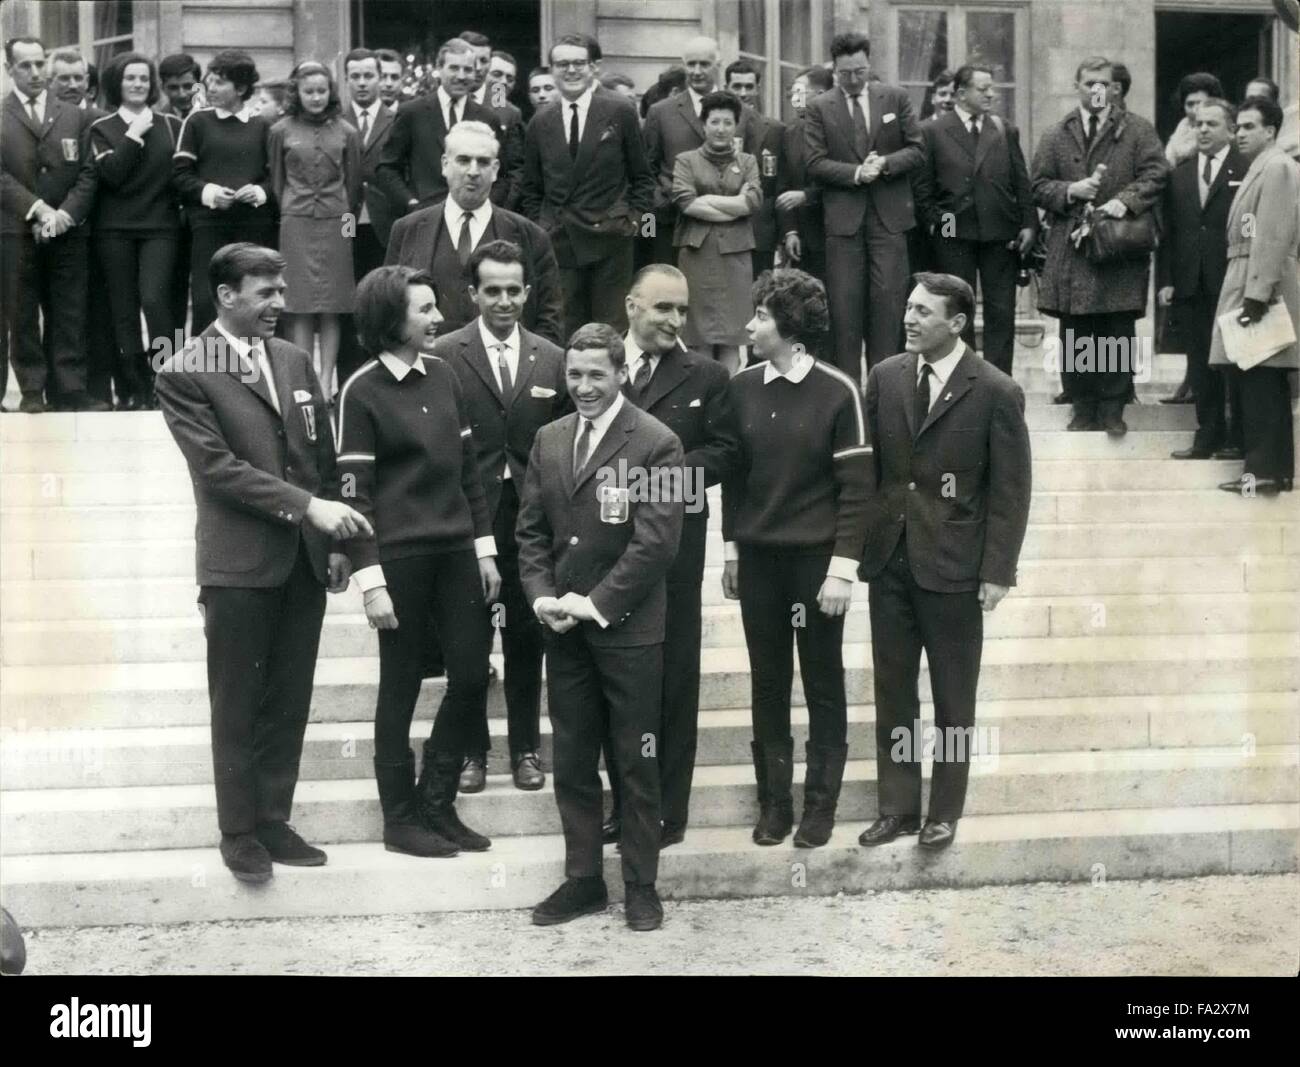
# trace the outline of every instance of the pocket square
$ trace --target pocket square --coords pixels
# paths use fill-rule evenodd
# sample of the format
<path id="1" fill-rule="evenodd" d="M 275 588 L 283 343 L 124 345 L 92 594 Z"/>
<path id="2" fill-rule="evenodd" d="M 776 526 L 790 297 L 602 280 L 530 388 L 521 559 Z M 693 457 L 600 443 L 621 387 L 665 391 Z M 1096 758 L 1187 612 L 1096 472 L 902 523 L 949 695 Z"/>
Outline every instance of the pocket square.
<path id="1" fill-rule="evenodd" d="M 556 395 L 556 391 L 550 388 L 541 386 L 532 386 L 530 390 L 530 395 L 535 398 L 551 398 Z"/>
<path id="2" fill-rule="evenodd" d="M 1242 184 L 1241 180 L 1229 180 L 1226 184 L 1230 187 L 1234 187 L 1239 186 Z"/>
<path id="3" fill-rule="evenodd" d="M 699 398 L 691 400 L 687 407 L 694 408 L 701 406 L 701 399 Z"/>
<path id="4" fill-rule="evenodd" d="M 294 391 L 293 397 L 295 403 L 309 403 L 312 398 L 309 391 L 299 389 Z"/>
<path id="5" fill-rule="evenodd" d="M 894 121 L 896 117 L 896 113 L 887 113 L 882 116 L 882 124 L 887 123 Z"/>
<path id="6" fill-rule="evenodd" d="M 600 141 L 603 142 L 609 139 L 615 135 L 616 131 L 613 126 L 607 126 L 601 134 Z"/>

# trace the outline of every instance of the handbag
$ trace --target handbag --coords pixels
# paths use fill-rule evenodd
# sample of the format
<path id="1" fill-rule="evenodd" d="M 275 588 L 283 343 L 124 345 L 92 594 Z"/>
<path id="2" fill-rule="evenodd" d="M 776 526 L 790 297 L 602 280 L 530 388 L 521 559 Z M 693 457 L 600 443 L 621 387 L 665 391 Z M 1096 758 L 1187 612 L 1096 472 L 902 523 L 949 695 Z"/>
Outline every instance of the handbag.
<path id="1" fill-rule="evenodd" d="M 1157 246 L 1157 230 L 1153 211 L 1149 211 L 1137 216 L 1128 215 L 1118 219 L 1093 213 L 1090 220 L 1090 228 L 1085 239 L 1085 253 L 1088 260 L 1094 265 L 1142 259 L 1151 254 Z"/>

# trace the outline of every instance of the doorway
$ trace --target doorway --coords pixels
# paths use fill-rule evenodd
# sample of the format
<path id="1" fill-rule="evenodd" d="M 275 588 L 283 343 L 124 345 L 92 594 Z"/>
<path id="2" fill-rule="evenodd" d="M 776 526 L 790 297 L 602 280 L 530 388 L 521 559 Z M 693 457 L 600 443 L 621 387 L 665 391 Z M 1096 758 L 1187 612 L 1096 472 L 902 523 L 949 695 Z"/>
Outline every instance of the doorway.
<path id="1" fill-rule="evenodd" d="M 1221 14 L 1156 11 L 1156 126 L 1162 140 L 1167 140 L 1182 117 L 1182 110 L 1177 95 L 1178 81 L 1187 74 L 1200 71 L 1211 73 L 1219 77 L 1229 102 L 1239 102 L 1248 82 L 1258 75 L 1274 76 L 1273 33 L 1274 16 L 1253 14 Z"/>

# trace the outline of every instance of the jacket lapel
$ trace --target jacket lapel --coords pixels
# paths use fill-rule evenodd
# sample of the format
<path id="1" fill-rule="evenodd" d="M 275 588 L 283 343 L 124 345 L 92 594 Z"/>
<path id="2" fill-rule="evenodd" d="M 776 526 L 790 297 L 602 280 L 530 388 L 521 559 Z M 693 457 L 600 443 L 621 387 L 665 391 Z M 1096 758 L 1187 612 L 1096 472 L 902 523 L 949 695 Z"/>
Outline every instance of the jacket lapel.
<path id="1" fill-rule="evenodd" d="M 1246 203 L 1244 198 L 1249 190 L 1255 183 L 1262 173 L 1265 163 L 1271 156 L 1273 149 L 1266 148 L 1252 160 L 1244 176 L 1235 196 L 1229 213 L 1234 215 L 1238 214 L 1237 205 Z"/>
<path id="2" fill-rule="evenodd" d="M 690 375 L 691 359 L 689 354 L 679 348 L 666 354 L 662 357 L 645 393 L 638 406 L 647 411 L 655 404 L 678 386 Z"/>
<path id="3" fill-rule="evenodd" d="M 851 153 L 861 162 L 865 158 L 857 154 L 855 143 L 855 130 L 847 99 L 844 94 L 837 86 L 830 90 L 834 95 L 834 102 L 833 106 L 844 137 Z"/>
<path id="4" fill-rule="evenodd" d="M 902 367 L 903 387 L 903 407 L 909 434 L 909 439 L 914 439 L 916 435 L 916 428 L 914 422 L 914 399 L 917 383 L 917 361 L 919 357 L 914 353 L 909 352 L 905 357 Z"/>
<path id="5" fill-rule="evenodd" d="M 436 205 L 421 220 L 415 243 L 419 254 L 414 261 L 426 265 L 422 268 L 432 272 L 438 234 L 442 225 L 445 209 L 445 202 Z"/>
<path id="6" fill-rule="evenodd" d="M 954 113 L 947 113 L 939 119 L 944 131 L 963 151 L 969 157 L 974 158 L 975 152 L 971 142 L 969 131 L 963 124 L 958 116 Z"/>
<path id="7" fill-rule="evenodd" d="M 873 150 L 883 124 L 882 120 L 883 106 L 881 101 L 882 91 L 877 83 L 868 83 L 867 92 L 870 113 L 868 125 L 868 154 Z"/>
<path id="8" fill-rule="evenodd" d="M 1227 182 L 1240 177 L 1239 168 L 1235 166 L 1237 160 L 1235 150 L 1230 148 L 1214 179 L 1209 188 L 1202 211 L 1207 211 L 1215 196 L 1227 187 Z M 1192 166 L 1192 183 L 1199 203 L 1199 177 L 1196 173 L 1196 167 Z M 1199 154 L 1193 158 L 1199 163 Z"/>
<path id="9" fill-rule="evenodd" d="M 678 108 L 687 123 L 699 138 L 702 143 L 705 138 L 703 124 L 695 113 L 689 90 L 685 90 L 678 94 Z"/>
<path id="10" fill-rule="evenodd" d="M 42 130 L 32 119 L 30 115 L 18 98 L 15 92 L 11 91 L 7 96 L 5 105 L 7 110 L 38 139 L 42 136 Z M 47 103 L 46 112 L 47 118 L 49 113 L 49 104 L 50 98 L 47 91 Z"/>
<path id="11" fill-rule="evenodd" d="M 466 361 L 480 378 L 497 403 L 503 410 L 507 406 L 503 399 L 501 392 L 490 366 L 488 353 L 484 347 L 476 319 L 464 329 L 469 336 L 462 338 L 461 343 L 464 350 L 462 354 Z"/>
<path id="12" fill-rule="evenodd" d="M 394 120 L 392 115 L 382 103 L 371 126 L 365 146 L 365 154 L 369 154 L 374 150 L 382 146 L 387 129 L 391 126 Z"/>
<path id="13" fill-rule="evenodd" d="M 967 346 L 963 355 L 953 370 L 941 393 L 930 408 L 926 419 L 916 437 L 920 436 L 936 422 L 950 411 L 971 388 L 973 380 L 978 376 L 978 369 L 973 360 L 979 358 Z"/>
<path id="14" fill-rule="evenodd" d="M 586 122 L 579 144 L 579 149 L 576 157 L 573 161 L 574 172 L 581 174 L 588 165 L 605 127 L 604 121 L 607 114 L 605 103 L 598 94 L 593 94 L 586 118 Z"/>
<path id="15" fill-rule="evenodd" d="M 579 478 L 573 484 L 570 496 L 576 494 L 600 469 L 608 464 L 609 460 L 626 446 L 628 437 L 636 425 L 636 406 L 625 399 L 621 408 L 588 460 Z M 575 433 L 571 439 L 570 468 L 572 470 L 572 447 L 576 447 L 577 426 L 582 422 L 580 416 L 575 422 Z"/>
<path id="16" fill-rule="evenodd" d="M 530 386 L 537 360 L 537 338 L 519 326 L 520 346 L 520 357 L 511 404 L 521 396 L 526 395 L 526 391 Z"/>
<path id="17" fill-rule="evenodd" d="M 992 148 L 995 142 L 999 143 L 1004 135 L 994 121 L 991 113 L 987 113 L 983 116 L 980 126 L 980 133 L 979 140 L 974 152 L 974 170 L 977 171 Z M 969 138 L 969 131 L 966 132 Z"/>
<path id="18" fill-rule="evenodd" d="M 247 367 L 242 359 L 231 348 L 225 338 L 214 325 L 201 336 L 210 344 L 216 342 L 227 356 L 225 363 L 227 372 L 252 391 L 268 408 L 272 413 L 276 414 L 276 402 L 272 398 L 271 389 L 277 388 L 277 399 L 282 395 L 276 383 L 268 382 L 254 361 L 251 367 Z M 274 369 L 274 362 L 268 347 L 267 360 L 272 366 L 272 375 L 276 373 Z"/>

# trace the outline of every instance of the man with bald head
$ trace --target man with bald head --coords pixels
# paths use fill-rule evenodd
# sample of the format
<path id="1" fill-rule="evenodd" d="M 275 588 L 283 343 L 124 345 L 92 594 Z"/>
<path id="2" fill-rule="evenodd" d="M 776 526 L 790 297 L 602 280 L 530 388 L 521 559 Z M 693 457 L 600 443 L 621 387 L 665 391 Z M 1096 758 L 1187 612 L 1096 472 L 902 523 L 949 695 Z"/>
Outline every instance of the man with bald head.
<path id="1" fill-rule="evenodd" d="M 739 445 L 730 410 L 727 370 L 709 356 L 690 352 L 679 338 L 689 308 L 687 277 L 672 265 L 653 264 L 639 271 L 625 300 L 629 327 L 625 340 L 627 375 L 624 392 L 628 399 L 672 430 L 681 441 L 689 484 L 699 489 L 698 507 L 687 506 L 677 557 L 667 576 L 667 608 L 663 658 L 662 721 L 658 744 L 663 829 L 661 848 L 683 840 L 695 759 L 699 702 L 701 632 L 701 596 L 708 515 L 705 488 L 719 483 L 738 459 Z M 619 775 L 610 771 L 614 810 L 602 831 L 606 841 L 617 840 L 620 829 Z M 607 769 L 612 748 L 605 746 Z"/>

